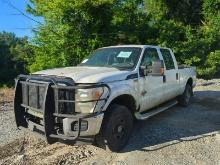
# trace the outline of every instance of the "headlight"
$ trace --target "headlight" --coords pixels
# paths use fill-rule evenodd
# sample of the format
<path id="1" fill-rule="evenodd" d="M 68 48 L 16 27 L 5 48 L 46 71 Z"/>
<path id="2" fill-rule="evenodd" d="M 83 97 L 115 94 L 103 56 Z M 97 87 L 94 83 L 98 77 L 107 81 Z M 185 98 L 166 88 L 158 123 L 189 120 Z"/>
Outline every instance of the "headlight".
<path id="1" fill-rule="evenodd" d="M 104 91 L 102 87 L 98 87 L 100 88 L 83 89 L 77 89 L 76 92 L 76 101 L 85 101 L 98 100 L 102 95 Z"/>
<path id="2" fill-rule="evenodd" d="M 83 89 L 77 89 L 76 92 L 75 98 L 76 102 L 75 107 L 76 105 L 75 110 L 77 112 L 87 113 L 91 113 L 91 110 L 92 112 L 97 102 L 100 98 L 104 92 L 104 91 L 103 87 L 97 87 L 99 88 Z M 88 101 L 90 102 L 85 102 Z"/>

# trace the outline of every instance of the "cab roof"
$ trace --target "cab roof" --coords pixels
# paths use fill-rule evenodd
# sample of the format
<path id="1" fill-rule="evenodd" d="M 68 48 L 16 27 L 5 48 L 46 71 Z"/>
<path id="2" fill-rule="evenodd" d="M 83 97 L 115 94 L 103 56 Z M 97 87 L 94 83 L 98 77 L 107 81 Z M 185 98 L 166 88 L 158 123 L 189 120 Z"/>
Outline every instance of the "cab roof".
<path id="1" fill-rule="evenodd" d="M 170 48 L 163 47 L 152 45 L 134 45 L 130 44 L 132 45 L 117 45 L 113 46 L 101 47 L 103 48 L 107 48 L 120 47 L 136 47 L 143 48 L 148 47 L 161 48 L 168 49 Z"/>

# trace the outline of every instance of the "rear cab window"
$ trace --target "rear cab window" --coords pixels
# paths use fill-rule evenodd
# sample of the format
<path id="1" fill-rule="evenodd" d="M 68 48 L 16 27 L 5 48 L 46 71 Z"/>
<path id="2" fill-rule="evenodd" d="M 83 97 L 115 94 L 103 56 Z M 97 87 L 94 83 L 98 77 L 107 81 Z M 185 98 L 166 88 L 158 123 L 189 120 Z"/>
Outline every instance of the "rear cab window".
<path id="1" fill-rule="evenodd" d="M 166 70 L 170 70 L 175 69 L 175 66 L 173 58 L 170 52 L 170 50 L 166 49 L 160 49 L 160 51 L 163 57 L 166 68 Z"/>

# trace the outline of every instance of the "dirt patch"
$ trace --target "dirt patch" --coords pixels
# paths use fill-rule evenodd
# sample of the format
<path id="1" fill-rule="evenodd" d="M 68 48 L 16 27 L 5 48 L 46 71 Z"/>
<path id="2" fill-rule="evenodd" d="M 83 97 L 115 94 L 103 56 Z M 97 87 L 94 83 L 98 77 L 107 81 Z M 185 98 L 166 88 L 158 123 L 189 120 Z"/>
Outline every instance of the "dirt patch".
<path id="1" fill-rule="evenodd" d="M 8 165 L 17 164 L 40 164 L 44 165 L 57 164 L 78 164 L 86 160 L 94 155 L 94 151 L 93 151 L 86 146 L 72 146 L 59 143 L 56 143 L 52 145 L 49 145 L 45 142 L 30 135 L 26 136 L 28 137 L 18 139 L 11 143 L 1 147 L 0 150 L 0 164 Z"/>
<path id="2" fill-rule="evenodd" d="M 11 156 L 15 154 L 20 152 L 21 147 L 20 145 L 20 141 L 18 140 L 14 140 L 16 141 L 11 142 L 13 143 L 7 144 L 4 146 L 0 148 L 0 160 L 4 158 L 10 157 Z"/>
<path id="3" fill-rule="evenodd" d="M 14 89 L 12 88 L 0 88 L 0 111 L 2 110 L 6 111 L 4 110 L 8 110 L 8 109 L 12 103 L 13 102 L 14 94 Z"/>

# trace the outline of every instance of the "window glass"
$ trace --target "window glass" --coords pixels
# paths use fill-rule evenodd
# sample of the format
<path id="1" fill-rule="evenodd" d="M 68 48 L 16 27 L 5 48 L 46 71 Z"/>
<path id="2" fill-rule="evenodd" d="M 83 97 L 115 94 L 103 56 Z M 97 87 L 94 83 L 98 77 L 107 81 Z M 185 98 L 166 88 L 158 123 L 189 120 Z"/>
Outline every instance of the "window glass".
<path id="1" fill-rule="evenodd" d="M 165 66 L 166 64 L 166 69 L 168 70 L 175 69 L 174 61 L 173 60 L 172 55 L 171 55 L 169 50 L 167 49 L 160 49 L 161 52 L 164 60 Z"/>
<path id="2" fill-rule="evenodd" d="M 144 66 L 148 66 L 146 67 L 148 68 L 152 67 L 152 62 L 156 60 L 159 60 L 159 57 L 156 49 L 154 48 L 146 48 L 144 54 L 144 58 L 143 56 L 142 64 L 140 65 Z"/>
<path id="3" fill-rule="evenodd" d="M 115 67 L 119 69 L 133 69 L 136 65 L 141 54 L 142 49 L 137 47 L 114 47 L 110 48 L 104 48 L 96 50 L 88 59 L 84 60 L 81 64 L 81 66 L 96 66 L 111 67 Z"/>

